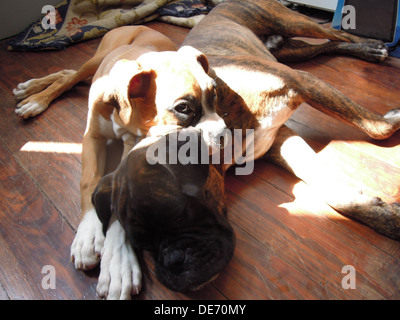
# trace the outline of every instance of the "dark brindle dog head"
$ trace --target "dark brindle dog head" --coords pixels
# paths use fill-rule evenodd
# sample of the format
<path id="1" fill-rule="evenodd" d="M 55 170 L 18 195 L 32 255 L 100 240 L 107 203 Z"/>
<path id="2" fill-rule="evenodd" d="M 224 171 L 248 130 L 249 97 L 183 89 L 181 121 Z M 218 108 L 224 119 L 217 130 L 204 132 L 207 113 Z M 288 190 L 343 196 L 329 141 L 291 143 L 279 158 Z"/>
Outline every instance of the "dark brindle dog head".
<path id="1" fill-rule="evenodd" d="M 133 247 L 153 252 L 157 278 L 166 286 L 177 291 L 193 290 L 214 279 L 230 260 L 234 252 L 235 237 L 232 229 L 226 217 L 223 178 L 215 168 L 207 164 L 183 164 L 179 161 L 175 164 L 149 164 L 148 145 L 133 150 L 113 173 L 103 177 L 93 195 L 92 199 L 105 231 L 111 215 L 115 213 L 124 228 Z M 165 150 L 167 163 L 171 156 L 169 146 L 177 136 L 169 134 L 149 146 L 158 150 Z M 177 141 L 176 153 L 186 152 L 187 141 Z M 200 147 L 200 133 L 195 135 Z M 200 163 L 200 151 L 192 160 L 196 158 Z"/>

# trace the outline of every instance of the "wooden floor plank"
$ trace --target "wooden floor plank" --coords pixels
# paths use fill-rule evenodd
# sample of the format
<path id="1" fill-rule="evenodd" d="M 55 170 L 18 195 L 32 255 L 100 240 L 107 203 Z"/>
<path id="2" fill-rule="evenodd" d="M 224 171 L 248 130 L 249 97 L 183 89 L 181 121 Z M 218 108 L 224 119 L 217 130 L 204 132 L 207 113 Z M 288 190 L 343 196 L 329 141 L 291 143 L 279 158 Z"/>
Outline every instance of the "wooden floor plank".
<path id="1" fill-rule="evenodd" d="M 5 146 L 1 143 L 0 148 L 1 182 L 0 213 L 0 238 L 1 284 L 10 299 L 65 299 L 86 298 L 91 299 L 96 298 L 95 290 L 95 280 L 84 276 L 73 269 L 72 265 L 69 261 L 69 246 L 73 238 L 74 233 L 67 221 L 62 218 L 46 197 L 42 195 L 27 175 L 13 158 Z M 47 265 L 51 265 L 56 269 L 55 288 L 43 288 L 42 283 L 43 277 L 42 268 Z"/>
<path id="2" fill-rule="evenodd" d="M 324 288 L 282 259 L 276 251 L 269 248 L 254 239 L 253 234 L 248 234 L 249 230 L 245 231 L 235 227 L 237 245 L 233 259 L 226 269 L 215 282 L 215 286 L 225 295 L 232 300 L 240 299 L 249 300 L 253 300 L 300 299 L 326 299 L 330 298 L 326 293 Z"/>
<path id="3" fill-rule="evenodd" d="M 42 143 L 51 142 L 59 142 L 58 139 L 53 139 L 44 126 L 38 121 L 25 122 L 23 125 L 24 130 L 15 130 L 20 120 L 12 112 L 8 112 L 9 117 L 2 117 L 0 120 L 0 133 L 5 143 L 24 170 L 26 170 L 35 182 L 48 197 L 52 203 L 57 204 L 58 210 L 66 217 L 70 217 L 70 223 L 76 227 L 79 222 L 80 216 L 79 183 L 81 172 L 81 165 L 77 158 L 71 154 L 65 153 L 43 152 L 38 144 L 39 149 L 35 151 L 24 151 L 23 147 L 29 143 L 36 142 Z M 11 118 L 11 122 L 6 120 Z M 68 194 L 64 193 L 68 189 Z"/>
<path id="4" fill-rule="evenodd" d="M 400 258 L 399 254 L 400 244 L 398 241 L 391 240 L 377 233 L 370 228 L 343 216 L 331 208 L 302 182 L 291 174 L 280 168 L 272 164 L 266 162 L 258 161 L 253 174 L 259 177 L 272 186 L 288 195 L 289 201 L 279 205 L 290 212 L 299 207 L 305 210 L 309 209 L 312 213 L 322 217 L 326 217 L 343 228 L 343 233 L 356 235 L 366 241 L 371 246 L 376 247 L 394 257 Z M 291 206 L 291 202 L 299 204 Z M 359 239 L 354 241 L 358 243 Z"/>
<path id="5" fill-rule="evenodd" d="M 326 290 L 335 298 L 372 299 L 390 298 L 398 289 L 398 279 L 388 278 L 387 274 L 394 270 L 399 270 L 398 260 L 386 253 L 377 250 L 370 252 L 371 244 L 366 238 L 362 239 L 356 234 L 342 232 L 342 227 L 321 214 L 315 213 L 314 198 L 299 200 L 297 194 L 295 200 L 279 190 L 274 190 L 273 186 L 252 181 L 244 181 L 243 177 L 227 177 L 228 192 L 233 192 L 241 198 L 230 203 L 230 216 L 233 222 L 242 226 L 246 226 L 246 231 L 259 241 L 272 248 L 276 254 L 298 270 L 305 274 L 317 283 L 326 283 Z M 356 266 L 362 265 L 365 272 L 364 278 L 358 279 L 358 285 L 361 291 L 343 291 L 341 284 L 342 277 L 341 272 L 342 267 L 352 263 Z M 252 224 L 241 221 L 246 218 L 252 220 Z M 374 269 L 377 263 L 382 263 L 378 271 Z M 357 250 L 351 245 L 357 241 Z M 268 217 L 263 213 L 267 207 Z M 248 180 L 255 180 L 253 176 Z M 381 292 L 382 288 L 387 291 Z M 386 269 L 382 273 L 382 268 Z"/>

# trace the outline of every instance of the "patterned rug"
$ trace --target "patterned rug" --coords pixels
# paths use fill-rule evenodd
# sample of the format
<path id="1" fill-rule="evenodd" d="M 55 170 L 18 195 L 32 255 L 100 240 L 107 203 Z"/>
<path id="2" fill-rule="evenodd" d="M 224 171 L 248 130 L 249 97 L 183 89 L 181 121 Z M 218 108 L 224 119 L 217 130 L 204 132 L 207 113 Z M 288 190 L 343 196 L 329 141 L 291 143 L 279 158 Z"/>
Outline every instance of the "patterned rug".
<path id="1" fill-rule="evenodd" d="M 223 1 L 188 0 L 74 0 L 64 0 L 54 7 L 50 6 L 44 7 L 45 16 L 38 21 L 31 24 L 28 28 L 8 42 L 8 50 L 36 51 L 41 50 L 60 50 L 72 43 L 100 37 L 110 30 L 124 25 L 141 24 L 158 19 L 162 21 L 190 28 L 197 24 L 216 4 Z"/>

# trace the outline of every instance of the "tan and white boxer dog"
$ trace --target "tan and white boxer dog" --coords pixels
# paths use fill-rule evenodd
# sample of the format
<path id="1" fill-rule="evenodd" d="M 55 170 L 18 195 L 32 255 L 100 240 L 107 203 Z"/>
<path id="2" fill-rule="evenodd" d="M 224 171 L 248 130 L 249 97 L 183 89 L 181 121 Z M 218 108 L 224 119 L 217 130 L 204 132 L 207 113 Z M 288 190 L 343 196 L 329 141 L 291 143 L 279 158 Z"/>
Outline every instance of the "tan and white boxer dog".
<path id="1" fill-rule="evenodd" d="M 181 127 L 195 126 L 201 129 L 204 137 L 211 147 L 214 143 L 213 138 L 227 129 L 225 123 L 216 113 L 214 104 L 215 90 L 215 82 L 208 75 L 208 61 L 204 55 L 191 47 L 184 47 L 177 51 L 172 41 L 160 33 L 149 28 L 141 26 L 130 26 L 112 30 L 104 36 L 94 56 L 77 71 L 71 70 L 64 70 L 39 79 L 33 79 L 18 85 L 13 94 L 19 99 L 25 99 L 17 105 L 16 113 L 24 118 L 32 117 L 44 111 L 54 99 L 77 83 L 93 76 L 89 97 L 87 125 L 82 144 L 82 162 L 81 199 L 82 219 L 71 247 L 71 258 L 77 269 L 84 270 L 92 269 L 99 263 L 102 253 L 107 256 L 119 242 L 125 240 L 124 232 L 120 233 L 117 227 L 112 227 L 106 242 L 102 230 L 102 226 L 91 201 L 92 194 L 99 180 L 104 174 L 106 155 L 106 144 L 108 139 L 122 139 L 124 143 L 123 159 L 130 150 L 147 132 L 152 126 Z M 129 297 L 131 293 L 137 293 L 141 286 L 141 276 L 134 252 L 126 247 L 122 254 L 125 264 L 118 262 L 119 266 L 125 270 L 124 274 L 108 275 L 106 264 L 118 258 L 103 259 L 98 291 L 102 297 L 108 294 L 108 286 L 116 286 L 119 291 L 124 280 L 124 291 L 117 296 Z M 127 282 L 125 274 L 130 274 L 131 279 Z M 110 276 L 114 282 L 109 282 Z"/>
<path id="2" fill-rule="evenodd" d="M 143 87 L 148 87 L 148 81 L 132 77 L 124 87 L 124 93 L 120 96 L 117 75 L 126 75 L 124 66 L 133 61 L 110 61 L 102 65 L 109 68 L 116 62 L 115 72 L 111 72 L 106 78 L 100 78 L 92 85 L 87 135 L 91 129 L 98 134 L 105 123 L 114 124 L 109 128 L 113 135 L 129 140 L 125 133 L 138 131 L 137 118 L 129 116 L 140 114 L 132 101 L 155 100 L 157 106 L 153 112 L 154 119 L 146 113 L 140 117 L 147 126 L 159 124 L 158 120 L 165 115 L 168 123 L 176 121 L 170 119 L 173 114 L 179 119 L 201 101 L 209 110 L 215 105 L 218 113 L 230 129 L 254 129 L 254 154 L 246 154 L 250 162 L 264 155 L 270 149 L 270 158 L 291 170 L 300 178 L 323 191 L 328 203 L 336 209 L 369 225 L 387 236 L 398 238 L 400 233 L 399 208 L 396 204 L 387 204 L 378 199 L 342 191 L 341 187 L 330 183 L 325 170 L 318 165 L 313 152 L 300 137 L 289 131 L 283 124 L 303 101 L 317 109 L 358 128 L 374 138 L 381 139 L 387 138 L 400 128 L 400 112 L 394 109 L 383 116 L 372 113 L 358 105 L 330 86 L 305 72 L 293 70 L 278 62 L 310 58 L 320 53 L 342 53 L 354 55 L 370 61 L 381 61 L 387 57 L 387 49 L 381 41 L 363 39 L 335 30 L 324 28 L 305 17 L 289 10 L 274 0 L 230 1 L 218 5 L 190 32 L 184 43 L 184 48 L 193 47 L 206 54 L 211 67 L 208 71 L 205 57 L 197 52 L 195 78 L 206 78 L 208 85 L 200 86 L 201 98 L 185 98 L 182 106 L 177 100 L 176 109 L 170 100 L 167 108 L 159 108 L 158 103 L 164 103 L 155 97 L 154 86 L 150 86 L 150 94 L 143 94 Z M 111 216 L 104 247 L 102 260 L 107 261 L 100 274 L 98 290 L 100 295 L 110 298 L 126 298 L 140 289 L 140 270 L 131 247 L 124 237 L 124 230 L 116 217 Z M 28 117 L 47 107 L 51 100 L 83 78 L 74 79 L 75 72 L 65 71 L 53 77 L 29 81 L 18 86 L 14 93 L 17 98 L 29 97 L 18 105 L 17 113 L 24 117 Z M 72 253 L 77 267 L 84 268 L 96 263 L 103 240 L 98 220 L 92 207 L 88 205 L 90 214 L 85 214 L 72 247 Z M 193 65 L 184 63 L 177 69 L 172 68 L 168 71 L 173 78 L 157 85 L 157 90 L 165 90 L 159 86 L 181 87 L 188 79 L 185 71 Z M 126 44 L 135 44 L 135 37 L 121 36 L 111 41 L 120 54 L 127 49 Z M 83 162 L 82 190 L 89 190 L 87 184 L 91 177 L 100 178 L 101 170 L 89 171 Z M 332 40 L 326 44 L 314 46 L 289 38 L 303 36 Z M 103 157 L 89 149 L 85 152 L 96 165 L 91 168 L 102 167 Z M 145 44 L 147 50 L 164 50 L 145 42 L 148 37 L 138 37 L 136 44 Z M 152 64 L 159 65 L 155 59 L 147 61 L 144 74 L 154 74 Z M 90 76 L 100 63 L 94 63 L 95 67 L 85 67 L 84 77 Z M 105 140 L 101 134 L 84 140 L 84 150 L 87 140 Z M 109 257 L 112 247 L 117 248 L 117 257 Z M 199 97 L 192 92 L 194 86 L 188 85 L 191 96 Z M 111 185 L 112 190 L 121 190 L 121 186 Z M 183 126 L 191 124 L 185 121 L 177 123 Z M 52 84 L 55 78 L 64 78 Z M 180 268 L 175 263 L 172 268 Z M 213 118 L 218 124 L 220 119 Z M 107 78 L 114 80 L 108 83 Z"/>

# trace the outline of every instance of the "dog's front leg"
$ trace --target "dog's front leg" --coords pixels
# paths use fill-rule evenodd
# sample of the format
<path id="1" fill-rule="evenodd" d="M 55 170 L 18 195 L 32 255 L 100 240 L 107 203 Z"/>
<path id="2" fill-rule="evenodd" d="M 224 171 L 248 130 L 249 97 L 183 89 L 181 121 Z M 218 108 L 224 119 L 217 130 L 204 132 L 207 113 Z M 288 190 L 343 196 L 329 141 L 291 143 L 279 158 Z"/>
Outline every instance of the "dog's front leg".
<path id="1" fill-rule="evenodd" d="M 315 152 L 311 148 L 305 141 L 291 130 L 284 126 L 280 130 L 276 139 L 273 145 L 266 155 L 266 159 L 274 162 L 295 174 L 299 178 L 309 185 L 318 194 L 333 208 L 343 214 L 362 222 L 382 234 L 394 239 L 400 239 L 400 204 L 395 203 L 391 204 L 383 202 L 380 198 L 368 196 L 357 190 L 351 189 L 336 181 L 336 179 L 330 175 L 330 170 L 322 165 L 318 159 Z"/>
<path id="2" fill-rule="evenodd" d="M 138 294 L 141 289 L 141 281 L 142 277 L 139 263 L 134 251 L 127 238 L 125 232 L 116 216 L 113 214 L 111 217 L 104 244 L 100 268 L 100 273 L 98 281 L 97 290 L 99 297 L 111 300 L 130 300 L 132 295 Z"/>
<path id="3" fill-rule="evenodd" d="M 104 236 L 101 222 L 98 217 L 95 209 L 91 201 L 91 196 L 104 172 L 105 167 L 106 149 L 106 139 L 102 138 L 96 138 L 87 133 L 83 139 L 81 191 L 81 197 L 82 219 L 80 223 L 75 237 L 71 247 L 71 259 L 74 263 L 76 268 L 80 270 L 89 270 L 93 268 L 99 263 L 104 241 Z"/>
<path id="4" fill-rule="evenodd" d="M 122 160 L 126 158 L 126 157 L 129 153 L 143 138 L 143 136 L 138 136 L 130 134 L 124 134 L 126 135 L 122 136 L 123 144 L 123 153 L 121 158 Z"/>

